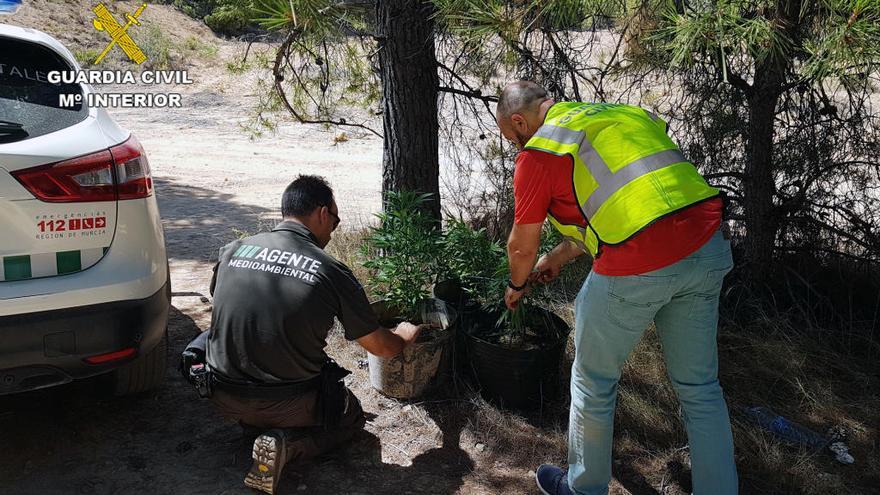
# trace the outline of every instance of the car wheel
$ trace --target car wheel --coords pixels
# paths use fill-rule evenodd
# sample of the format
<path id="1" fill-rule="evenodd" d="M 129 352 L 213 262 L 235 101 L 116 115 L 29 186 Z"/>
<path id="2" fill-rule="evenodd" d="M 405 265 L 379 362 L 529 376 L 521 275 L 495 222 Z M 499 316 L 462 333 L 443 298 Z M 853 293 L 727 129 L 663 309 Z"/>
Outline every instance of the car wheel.
<path id="1" fill-rule="evenodd" d="M 167 332 L 161 340 L 151 351 L 111 373 L 110 387 L 114 395 L 119 396 L 134 394 L 150 390 L 158 387 L 165 381 L 167 360 Z"/>

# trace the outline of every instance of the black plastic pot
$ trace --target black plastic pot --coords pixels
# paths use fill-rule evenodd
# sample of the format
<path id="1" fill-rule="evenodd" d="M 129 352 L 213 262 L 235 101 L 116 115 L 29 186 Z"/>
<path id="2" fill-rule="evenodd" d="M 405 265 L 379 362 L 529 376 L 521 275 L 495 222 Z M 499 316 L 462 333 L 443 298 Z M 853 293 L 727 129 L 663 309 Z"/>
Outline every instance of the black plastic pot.
<path id="1" fill-rule="evenodd" d="M 473 319 L 466 333 L 467 355 L 482 396 L 488 401 L 504 408 L 519 410 L 538 409 L 544 401 L 558 398 L 562 388 L 561 382 L 561 365 L 570 329 L 566 323 L 558 316 L 541 308 L 530 308 L 529 312 L 541 312 L 543 320 L 553 327 L 546 333 L 553 336 L 554 342 L 541 348 L 524 350 L 508 348 L 479 338 L 480 330 L 486 325 L 493 325 L 498 316 L 484 312 Z"/>
<path id="2" fill-rule="evenodd" d="M 455 279 L 448 279 L 437 282 L 434 286 L 432 290 L 434 297 L 440 299 L 458 309 L 462 304 L 465 298 L 465 294 L 459 281 Z"/>
<path id="3" fill-rule="evenodd" d="M 453 279 L 446 279 L 436 283 L 432 290 L 434 297 L 443 301 L 457 312 L 456 328 L 461 329 L 468 328 L 481 310 L 479 303 L 470 298 L 468 294 L 464 291 L 459 280 Z M 456 331 L 452 360 L 452 370 L 461 375 L 466 375 L 470 373 L 470 367 L 467 357 L 467 339 L 465 331 Z"/>
<path id="4" fill-rule="evenodd" d="M 432 291 L 435 298 L 442 300 L 450 306 L 455 309 L 460 320 L 467 314 L 479 310 L 479 304 L 472 300 L 466 292 L 462 288 L 461 284 L 458 280 L 451 279 L 438 282 L 435 284 Z"/>

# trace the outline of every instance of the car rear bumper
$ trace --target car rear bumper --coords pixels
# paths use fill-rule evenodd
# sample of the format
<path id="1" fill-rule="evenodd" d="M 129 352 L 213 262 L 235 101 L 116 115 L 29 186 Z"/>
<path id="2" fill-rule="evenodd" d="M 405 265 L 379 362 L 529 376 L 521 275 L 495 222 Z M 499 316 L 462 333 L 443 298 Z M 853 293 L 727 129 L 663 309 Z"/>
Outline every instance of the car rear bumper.
<path id="1" fill-rule="evenodd" d="M 60 384 L 108 372 L 152 350 L 160 341 L 165 333 L 170 305 L 170 282 L 166 284 L 152 295 L 144 299 L 120 301 L 19 315 L 0 317 L 0 395 L 21 392 Z M 135 353 L 126 359 L 98 364 L 87 364 L 86 358 L 118 351 L 134 347 Z"/>

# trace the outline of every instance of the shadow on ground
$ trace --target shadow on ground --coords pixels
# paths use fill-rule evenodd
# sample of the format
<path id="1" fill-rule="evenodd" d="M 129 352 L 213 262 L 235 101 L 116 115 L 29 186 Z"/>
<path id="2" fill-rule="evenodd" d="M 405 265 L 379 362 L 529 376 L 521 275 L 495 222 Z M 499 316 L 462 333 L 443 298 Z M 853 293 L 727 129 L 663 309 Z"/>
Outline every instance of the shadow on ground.
<path id="1" fill-rule="evenodd" d="M 169 258 L 181 260 L 210 261 L 216 260 L 217 252 L 219 248 L 238 237 L 242 232 L 252 234 L 262 230 L 271 230 L 281 213 L 260 206 L 244 205 L 235 202 L 232 194 L 181 183 L 175 180 L 155 179 L 157 198 L 166 234 L 166 244 Z"/>
<path id="2" fill-rule="evenodd" d="M 351 494 L 442 494 L 455 493 L 462 488 L 464 477 L 474 469 L 474 463 L 467 452 L 461 449 L 459 445 L 461 432 L 465 425 L 461 416 L 449 413 L 445 408 L 428 406 L 424 409 L 438 426 L 442 435 L 442 445 L 427 451 L 413 458 L 409 466 L 382 463 L 380 439 L 365 430 L 352 446 L 311 462 L 291 466 L 279 486 L 281 494 L 304 493 L 334 494 L 338 493 Z"/>
<path id="3" fill-rule="evenodd" d="M 116 398 L 105 394 L 101 377 L 23 394 L 0 397 L 0 470 L 0 485 L 4 494 L 105 494 L 128 493 L 218 493 L 219 482 L 211 472 L 228 464 L 230 427 L 212 411 L 209 403 L 196 400 L 194 393 L 173 369 L 179 349 L 199 330 L 193 321 L 173 307 L 170 315 L 167 381 L 161 389 L 130 397 Z"/>
<path id="4" fill-rule="evenodd" d="M 200 400 L 176 370 L 177 355 L 200 330 L 194 321 L 176 308 L 172 308 L 169 324 L 167 383 L 159 390 L 125 398 L 112 398 L 103 393 L 101 380 L 93 379 L 29 393 L 0 397 L 0 490 L 4 495 L 133 494 L 253 494 L 241 482 L 250 462 L 250 446 L 243 440 L 239 426 L 222 418 L 208 401 Z M 409 467 L 382 463 L 378 438 L 364 431 L 362 441 L 319 461 L 290 466 L 283 478 L 279 493 L 340 494 L 430 494 L 453 493 L 462 486 L 462 478 L 474 469 L 468 454 L 459 448 L 459 436 L 464 425 L 460 417 L 428 409 L 443 433 L 443 445 L 415 457 Z"/>

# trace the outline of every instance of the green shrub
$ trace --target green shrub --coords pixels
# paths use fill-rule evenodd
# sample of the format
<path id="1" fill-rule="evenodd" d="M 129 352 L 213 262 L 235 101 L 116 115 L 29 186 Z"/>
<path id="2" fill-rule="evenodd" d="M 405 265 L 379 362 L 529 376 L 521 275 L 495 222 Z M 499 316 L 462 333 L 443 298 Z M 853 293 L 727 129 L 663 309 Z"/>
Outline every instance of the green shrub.
<path id="1" fill-rule="evenodd" d="M 476 300 L 490 299 L 495 301 L 500 297 L 499 292 L 503 293 L 503 287 L 506 283 L 508 268 L 504 249 L 500 243 L 491 239 L 484 228 L 476 230 L 461 219 L 449 219 L 444 236 L 444 265 L 448 276 L 460 282 L 462 288 L 467 295 Z"/>
<path id="2" fill-rule="evenodd" d="M 158 26 L 152 25 L 138 31 L 135 36 L 139 45 L 147 57 L 149 68 L 162 70 L 167 69 L 173 69 L 175 64 L 172 52 L 175 47 L 171 39 L 166 36 Z"/>
<path id="3" fill-rule="evenodd" d="M 440 272 L 440 260 L 443 245 L 441 233 L 434 220 L 423 208 L 431 195 L 408 192 L 389 192 L 386 196 L 386 212 L 377 215 L 381 224 L 372 228 L 362 251 L 366 261 L 362 264 L 372 272 L 366 283 L 372 293 L 386 301 L 390 308 L 406 318 L 413 319 L 417 303 L 429 296 L 431 287 Z"/>
<path id="4" fill-rule="evenodd" d="M 181 46 L 187 51 L 194 52 L 203 58 L 208 59 L 215 59 L 220 49 L 215 44 L 203 41 L 197 37 L 193 36 L 188 36 Z"/>
<path id="5" fill-rule="evenodd" d="M 256 23 L 251 20 L 256 16 L 251 1 L 246 0 L 165 0 L 163 3 L 170 3 L 187 15 L 196 19 L 202 20 L 214 31 L 221 34 L 232 36 L 241 34 L 256 27 Z"/>
<path id="6" fill-rule="evenodd" d="M 226 1 L 217 6 L 211 13 L 204 18 L 206 24 L 215 32 L 226 35 L 235 35 L 243 33 L 252 25 L 253 11 L 250 2 Z"/>
<path id="7" fill-rule="evenodd" d="M 100 55 L 101 51 L 96 49 L 84 48 L 86 49 L 78 49 L 73 51 L 73 55 L 80 65 L 84 68 L 91 67 L 96 59 Z"/>
<path id="8" fill-rule="evenodd" d="M 217 6 L 217 0 L 174 0 L 168 3 L 170 3 L 177 8 L 189 16 L 194 18 L 201 19 L 210 14 Z"/>

